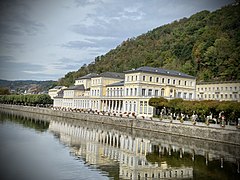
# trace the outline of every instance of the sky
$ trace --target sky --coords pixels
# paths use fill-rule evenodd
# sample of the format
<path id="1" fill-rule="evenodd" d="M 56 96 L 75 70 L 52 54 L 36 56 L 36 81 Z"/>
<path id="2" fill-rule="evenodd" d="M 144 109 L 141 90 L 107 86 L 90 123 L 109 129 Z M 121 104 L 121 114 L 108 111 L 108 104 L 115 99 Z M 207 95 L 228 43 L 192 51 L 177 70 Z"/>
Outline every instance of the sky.
<path id="1" fill-rule="evenodd" d="M 160 26 L 185 17 L 189 17 L 193 14 L 200 11 L 205 10 L 213 11 L 232 2 L 232 0 L 0 0 L 0 79 L 11 80 L 57 80 L 70 71 L 76 71 L 85 64 L 89 64 L 98 56 L 106 54 L 108 51 L 115 48 L 125 40 L 140 35 Z"/>

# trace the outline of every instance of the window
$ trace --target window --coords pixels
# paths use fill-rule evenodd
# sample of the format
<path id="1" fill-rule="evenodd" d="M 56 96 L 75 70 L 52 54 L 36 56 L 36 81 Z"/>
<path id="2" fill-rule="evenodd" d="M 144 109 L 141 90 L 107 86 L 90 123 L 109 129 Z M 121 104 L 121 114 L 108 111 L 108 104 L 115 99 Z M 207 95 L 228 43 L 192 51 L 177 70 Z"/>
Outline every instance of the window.
<path id="1" fill-rule="evenodd" d="M 135 80 L 137 81 L 137 76 L 135 76 Z"/>
<path id="2" fill-rule="evenodd" d="M 137 88 L 135 88 L 135 92 L 134 95 L 137 96 Z"/>
<path id="3" fill-rule="evenodd" d="M 223 87 L 221 87 L 221 91 L 223 91 Z"/>
<path id="4" fill-rule="evenodd" d="M 211 94 L 209 94 L 209 98 L 211 98 Z"/>
<path id="5" fill-rule="evenodd" d="M 228 97 L 227 93 L 226 95 L 225 93 L 225 99 L 229 98 Z"/>
<path id="6" fill-rule="evenodd" d="M 173 84 L 175 84 L 175 78 L 173 81 Z"/>
<path id="7" fill-rule="evenodd" d="M 193 94 L 191 93 L 189 93 L 189 99 L 192 99 L 193 97 L 192 98 Z"/>
<path id="8" fill-rule="evenodd" d="M 181 80 L 179 80 L 178 84 L 181 85 Z"/>
<path id="9" fill-rule="evenodd" d="M 150 77 L 149 81 L 152 82 L 152 77 Z"/>
<path id="10" fill-rule="evenodd" d="M 147 101 L 144 101 L 144 114 L 147 114 Z"/>
<path id="11" fill-rule="evenodd" d="M 155 90 L 155 96 L 158 96 L 158 90 Z"/>
<path id="12" fill-rule="evenodd" d="M 134 78 L 132 75 L 132 80 L 133 82 L 133 78 Z"/>
<path id="13" fill-rule="evenodd" d="M 162 79 L 162 83 L 165 83 L 165 79 L 163 77 Z"/>
<path id="14" fill-rule="evenodd" d="M 145 81 L 145 76 L 143 76 L 143 81 Z"/>
<path id="15" fill-rule="evenodd" d="M 230 87 L 230 91 L 232 91 L 232 87 Z"/>
<path id="16" fill-rule="evenodd" d="M 148 96 L 152 96 L 152 89 L 149 89 L 148 92 Z"/>
<path id="17" fill-rule="evenodd" d="M 170 84 L 170 79 L 168 79 L 168 84 Z"/>
<path id="18" fill-rule="evenodd" d="M 223 99 L 223 94 L 221 94 L 221 98 Z"/>
<path id="19" fill-rule="evenodd" d="M 131 87 L 130 92 L 130 96 L 134 95 L 133 94 L 133 89 Z"/>
<path id="20" fill-rule="evenodd" d="M 144 89 L 142 89 L 142 96 L 145 96 L 146 90 Z"/>
<path id="21" fill-rule="evenodd" d="M 157 76 L 156 80 L 157 84 L 159 82 L 159 78 Z"/>
<path id="22" fill-rule="evenodd" d="M 187 85 L 187 81 L 185 81 L 184 83 L 185 87 Z"/>
<path id="23" fill-rule="evenodd" d="M 230 95 L 230 98 L 232 98 L 232 94 L 228 94 Z"/>
<path id="24" fill-rule="evenodd" d="M 126 96 L 128 96 L 128 88 L 126 88 Z"/>
<path id="25" fill-rule="evenodd" d="M 186 99 L 187 95 L 187 93 L 184 93 L 183 95 L 183 99 Z"/>
<path id="26" fill-rule="evenodd" d="M 178 92 L 178 96 L 177 94 L 178 98 L 181 98 L 181 92 Z"/>
<path id="27" fill-rule="evenodd" d="M 161 96 L 164 97 L 164 88 L 162 88 L 161 91 Z"/>
<path id="28" fill-rule="evenodd" d="M 209 87 L 209 91 L 211 91 L 211 87 Z"/>
<path id="29" fill-rule="evenodd" d="M 226 92 L 228 89 L 228 87 L 225 87 Z"/>

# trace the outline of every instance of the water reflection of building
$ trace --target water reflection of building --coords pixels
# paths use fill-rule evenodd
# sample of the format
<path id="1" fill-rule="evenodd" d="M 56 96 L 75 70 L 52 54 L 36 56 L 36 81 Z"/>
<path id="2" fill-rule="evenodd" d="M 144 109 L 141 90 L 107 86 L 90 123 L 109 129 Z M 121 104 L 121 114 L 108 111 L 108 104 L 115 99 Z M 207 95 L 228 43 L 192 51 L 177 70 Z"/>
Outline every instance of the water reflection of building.
<path id="1" fill-rule="evenodd" d="M 135 137 L 122 133 L 115 131 L 104 131 L 96 129 L 89 129 L 86 127 L 82 127 L 70 124 L 63 122 L 52 121 L 48 129 L 56 133 L 60 133 L 60 140 L 64 143 L 71 145 L 73 153 L 77 156 L 86 157 L 86 163 L 93 165 L 100 166 L 108 164 L 116 165 L 117 162 L 119 162 L 119 176 L 124 179 L 133 179 L 156 178 L 193 178 L 193 167 L 173 167 L 169 166 L 165 161 L 160 164 L 148 162 L 146 158 L 147 153 L 151 153 L 153 149 L 152 143 L 147 139 Z"/>

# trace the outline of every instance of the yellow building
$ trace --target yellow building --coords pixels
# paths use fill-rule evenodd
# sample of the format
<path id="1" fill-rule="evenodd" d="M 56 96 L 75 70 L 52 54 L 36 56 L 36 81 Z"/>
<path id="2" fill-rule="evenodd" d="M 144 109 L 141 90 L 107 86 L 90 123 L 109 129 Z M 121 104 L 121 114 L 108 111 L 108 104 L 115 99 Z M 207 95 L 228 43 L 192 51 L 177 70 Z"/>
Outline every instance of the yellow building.
<path id="1" fill-rule="evenodd" d="M 238 81 L 231 81 L 227 82 L 202 82 L 197 84 L 196 87 L 196 91 L 197 97 L 195 97 L 199 100 L 211 100 L 230 101 L 236 101 L 240 102 L 240 82 Z"/>
<path id="2" fill-rule="evenodd" d="M 99 74 L 91 74 L 78 78 L 75 82 L 75 86 L 69 88 L 64 90 L 64 94 L 62 98 L 62 103 L 60 97 L 54 98 L 54 106 L 57 107 L 79 108 L 90 109 L 97 111 L 102 111 L 116 113 L 133 113 L 138 116 L 151 117 L 153 116 L 153 107 L 149 106 L 148 103 L 149 99 L 153 97 L 163 97 L 168 99 L 177 98 L 182 98 L 188 100 L 195 99 L 195 93 L 196 81 L 195 77 L 176 71 L 159 68 L 145 67 L 141 67 L 139 68 L 126 71 L 125 74 L 121 73 L 107 72 Z"/>

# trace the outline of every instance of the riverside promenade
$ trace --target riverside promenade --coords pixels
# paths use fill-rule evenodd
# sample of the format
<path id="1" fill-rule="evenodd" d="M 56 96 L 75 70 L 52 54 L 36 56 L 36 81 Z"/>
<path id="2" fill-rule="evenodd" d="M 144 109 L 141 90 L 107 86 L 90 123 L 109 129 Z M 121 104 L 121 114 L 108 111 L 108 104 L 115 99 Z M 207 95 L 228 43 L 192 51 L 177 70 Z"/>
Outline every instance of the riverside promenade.
<path id="1" fill-rule="evenodd" d="M 182 123 L 178 120 L 172 120 L 166 119 L 160 120 L 156 118 L 147 119 L 131 117 L 122 117 L 114 115 L 94 113 L 83 112 L 71 112 L 67 111 L 55 110 L 48 108 L 44 108 L 27 106 L 0 104 L 0 109 L 5 109 L 24 112 L 35 113 L 37 117 L 37 115 L 46 115 L 71 119 L 75 119 L 79 120 L 99 123 L 103 124 L 107 124 L 117 126 L 143 130 L 154 132 L 165 133 L 175 135 L 188 137 L 217 142 L 221 142 L 231 144 L 240 145 L 240 129 L 236 128 L 236 126 L 231 126 L 227 125 L 224 127 L 222 127 L 218 124 L 212 124 L 206 125 L 205 123 L 201 123 L 197 122 L 195 125 L 190 121 L 185 121 Z"/>

